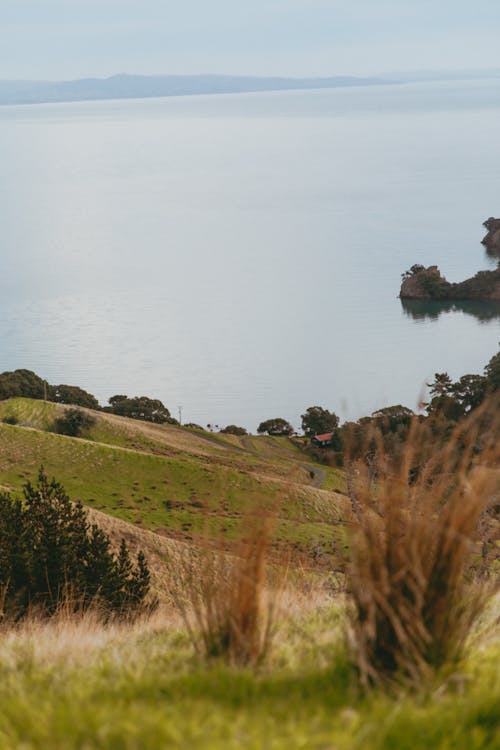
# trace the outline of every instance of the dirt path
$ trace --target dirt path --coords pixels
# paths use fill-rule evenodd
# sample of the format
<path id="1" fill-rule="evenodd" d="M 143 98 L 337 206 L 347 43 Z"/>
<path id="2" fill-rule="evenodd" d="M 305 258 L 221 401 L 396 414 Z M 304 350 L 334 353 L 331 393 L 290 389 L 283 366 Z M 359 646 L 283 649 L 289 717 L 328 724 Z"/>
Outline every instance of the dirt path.
<path id="1" fill-rule="evenodd" d="M 303 465 L 302 468 L 309 472 L 312 479 L 312 486 L 317 488 L 321 488 L 326 478 L 326 472 L 318 467 L 315 466 Z"/>

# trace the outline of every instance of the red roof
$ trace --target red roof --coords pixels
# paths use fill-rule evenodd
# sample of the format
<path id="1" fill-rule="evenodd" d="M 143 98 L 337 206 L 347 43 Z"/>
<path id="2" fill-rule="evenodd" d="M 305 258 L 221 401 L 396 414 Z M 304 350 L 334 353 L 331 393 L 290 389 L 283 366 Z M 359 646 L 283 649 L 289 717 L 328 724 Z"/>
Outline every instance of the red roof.
<path id="1" fill-rule="evenodd" d="M 317 440 L 321 442 L 327 442 L 331 440 L 333 436 L 333 432 L 322 434 L 313 436 Z"/>

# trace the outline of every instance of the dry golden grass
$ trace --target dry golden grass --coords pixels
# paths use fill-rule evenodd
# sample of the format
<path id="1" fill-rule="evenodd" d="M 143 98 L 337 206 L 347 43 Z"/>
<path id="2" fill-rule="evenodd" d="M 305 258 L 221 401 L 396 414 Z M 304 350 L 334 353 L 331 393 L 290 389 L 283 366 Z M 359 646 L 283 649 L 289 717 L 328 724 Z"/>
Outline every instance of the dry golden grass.
<path id="1" fill-rule="evenodd" d="M 144 553 L 150 567 L 152 592 L 162 603 L 173 604 L 169 593 L 171 586 L 171 580 L 176 574 L 175 570 L 176 562 L 186 545 L 185 543 L 176 541 L 165 537 L 155 532 L 140 528 L 127 522 L 91 508 L 86 508 L 90 521 L 95 523 L 109 535 L 114 549 L 118 551 L 122 539 L 126 540 L 131 556 L 136 556 L 141 549 Z"/>
<path id="2" fill-rule="evenodd" d="M 197 550 L 187 548 L 178 560 L 178 577 L 171 590 L 174 600 L 183 619 L 197 653 L 207 658 L 222 658 L 232 664 L 256 666 L 262 662 L 269 652 L 274 632 L 274 622 L 279 587 L 266 587 L 266 562 L 272 538 L 273 519 L 264 511 L 260 511 L 246 520 L 247 531 L 237 545 L 232 545 L 232 555 L 226 553 L 223 539 L 213 542 L 207 537 L 205 546 Z"/>
<path id="3" fill-rule="evenodd" d="M 361 676 L 365 684 L 403 678 L 418 684 L 436 668 L 459 658 L 473 620 L 480 613 L 487 596 L 484 586 L 472 585 L 465 575 L 473 552 L 480 516 L 500 489 L 498 466 L 500 451 L 496 440 L 497 430 L 479 433 L 484 423 L 484 413 L 479 412 L 458 427 L 444 447 L 437 448 L 431 458 L 421 465 L 415 480 L 415 467 L 422 453 L 422 431 L 417 419 L 412 427 L 400 460 L 396 463 L 382 451 L 380 438 L 370 436 L 379 444 L 374 463 L 358 462 L 351 466 L 350 494 L 352 503 L 351 520 L 349 576 L 354 608 L 351 636 Z"/>
<path id="4" fill-rule="evenodd" d="M 11 623 L 0 630 L 0 666 L 14 669 L 17 664 L 25 664 L 27 660 L 34 665 L 71 667 L 87 666 L 100 660 L 105 650 L 109 656 L 116 652 L 116 659 L 128 659 L 126 647 L 128 643 L 135 643 L 139 638 L 167 631 L 176 632 L 182 628 L 182 622 L 173 608 L 161 607 L 152 614 L 130 621 L 117 620 L 104 622 L 98 611 L 87 610 L 83 613 L 68 612 L 63 608 L 53 617 L 49 619 L 30 616 L 15 626 Z"/>

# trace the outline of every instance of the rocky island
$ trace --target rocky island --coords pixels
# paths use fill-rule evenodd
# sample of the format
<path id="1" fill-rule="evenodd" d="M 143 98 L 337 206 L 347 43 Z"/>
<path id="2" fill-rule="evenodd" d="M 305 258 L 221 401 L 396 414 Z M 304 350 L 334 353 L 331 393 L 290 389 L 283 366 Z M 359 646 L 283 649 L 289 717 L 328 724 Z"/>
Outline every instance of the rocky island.
<path id="1" fill-rule="evenodd" d="M 435 265 L 427 267 L 415 263 L 403 276 L 399 295 L 401 299 L 442 300 L 464 301 L 468 300 L 485 301 L 500 301 L 500 265 L 494 270 L 480 271 L 473 277 L 457 283 L 448 282 Z M 490 254 L 500 254 L 500 219 L 489 218 L 484 224 L 489 232 L 482 241 Z"/>
<path id="2" fill-rule="evenodd" d="M 401 299 L 452 300 L 500 301 L 500 267 L 491 271 L 480 271 L 473 277 L 458 283 L 449 283 L 436 266 L 425 267 L 417 264 L 404 274 L 399 295 Z"/>
<path id="3" fill-rule="evenodd" d="M 481 242 L 485 247 L 489 255 L 500 256 L 500 219 L 498 218 L 491 217 L 482 224 L 487 229 L 487 233 Z"/>

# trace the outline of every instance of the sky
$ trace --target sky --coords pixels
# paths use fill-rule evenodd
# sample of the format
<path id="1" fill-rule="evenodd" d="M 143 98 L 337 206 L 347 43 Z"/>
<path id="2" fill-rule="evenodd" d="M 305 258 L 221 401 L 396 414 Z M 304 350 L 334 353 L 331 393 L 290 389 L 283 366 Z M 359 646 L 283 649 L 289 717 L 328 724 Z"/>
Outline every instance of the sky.
<path id="1" fill-rule="evenodd" d="M 292 76 L 373 75 L 394 71 L 449 70 L 500 68 L 500 2 L 494 0 L 317 0 L 0 0 L 0 79 L 68 79 L 90 76 L 106 76 L 124 72 L 142 74 L 183 74 L 220 73 L 240 75 L 287 75 Z"/>

